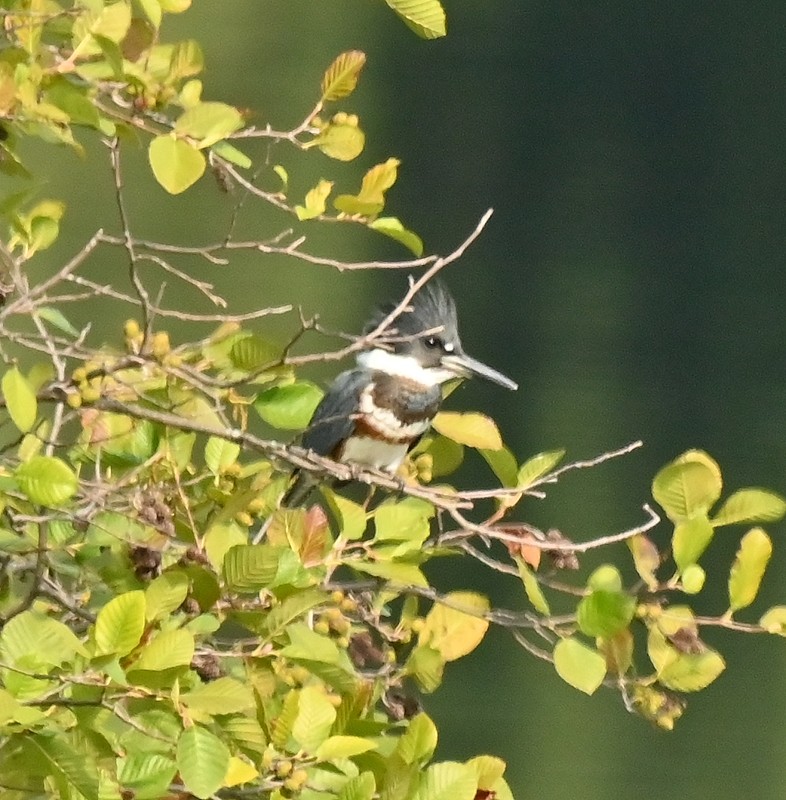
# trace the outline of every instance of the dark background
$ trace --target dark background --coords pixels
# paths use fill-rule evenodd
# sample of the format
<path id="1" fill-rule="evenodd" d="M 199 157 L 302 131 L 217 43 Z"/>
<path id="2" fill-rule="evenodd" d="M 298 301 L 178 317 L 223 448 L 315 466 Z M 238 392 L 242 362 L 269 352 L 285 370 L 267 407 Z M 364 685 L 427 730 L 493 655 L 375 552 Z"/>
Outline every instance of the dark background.
<path id="1" fill-rule="evenodd" d="M 389 193 L 389 210 L 424 237 L 428 252 L 449 252 L 466 236 L 489 205 L 496 211 L 481 240 L 445 274 L 458 300 L 466 349 L 520 381 L 516 394 L 480 382 L 465 387 L 448 401 L 452 409 L 483 409 L 495 417 L 519 458 L 559 446 L 581 459 L 641 438 L 646 447 L 618 462 L 567 477 L 542 501 L 528 500 L 519 514 L 580 540 L 620 530 L 641 521 L 652 475 L 666 462 L 691 446 L 707 450 L 720 462 L 729 489 L 755 484 L 786 492 L 784 262 L 786 203 L 786 10 L 781 2 L 566 2 L 446 0 L 449 36 L 426 43 L 407 30 L 379 0 L 237 0 L 231 3 L 200 3 L 164 28 L 167 37 L 192 35 L 203 41 L 207 63 L 205 96 L 256 110 L 256 121 L 285 129 L 300 121 L 316 99 L 322 70 L 343 50 L 361 48 L 369 56 L 359 89 L 341 108 L 358 113 L 369 140 L 366 152 L 353 165 L 339 165 L 312 151 L 305 157 L 281 147 L 270 158 L 289 167 L 299 197 L 319 176 L 341 180 L 340 192 L 354 189 L 364 169 L 392 155 L 403 160 L 399 181 Z M 505 757 L 516 798 L 606 800 L 610 798 L 786 798 L 786 692 L 783 686 L 786 645 L 782 640 L 709 630 L 704 637 L 727 657 L 728 669 L 713 686 L 693 698 L 673 734 L 659 731 L 627 713 L 612 691 L 585 698 L 496 630 L 473 655 L 449 667 L 444 687 L 424 703 L 441 730 L 440 758 L 464 758 L 484 751 Z M 332 327 L 358 331 L 373 304 L 402 293 L 403 273 L 338 273 L 289 261 L 246 256 L 221 269 L 192 260 L 194 274 L 210 277 L 245 308 L 295 301 Z M 231 203 L 209 179 L 175 201 L 149 180 L 134 179 L 129 185 L 129 208 L 136 233 L 182 243 L 209 241 L 223 232 Z M 75 250 L 100 223 L 115 231 L 108 166 L 73 159 L 48 187 L 71 198 L 63 246 Z M 355 258 L 402 257 L 402 251 L 378 236 L 340 226 L 304 226 L 312 250 Z M 715 590 L 696 602 L 708 614 L 724 611 L 726 575 L 742 530 L 723 529 L 704 563 Z M 522 608 L 522 587 L 483 574 L 475 564 L 432 573 L 438 585 L 489 590 L 500 604 Z M 772 603 L 786 601 L 783 525 L 771 528 L 777 551 L 758 606 L 740 616 L 753 620 Z M 263 238 L 292 223 L 255 205 L 243 219 L 243 234 Z M 123 266 L 120 254 L 104 256 L 95 269 L 106 277 Z M 464 477 L 477 484 L 490 478 L 478 462 Z M 117 340 L 117 314 L 95 324 Z M 620 546 L 603 557 L 626 565 L 628 553 Z M 142 150 L 128 163 L 128 175 L 145 158 Z"/>

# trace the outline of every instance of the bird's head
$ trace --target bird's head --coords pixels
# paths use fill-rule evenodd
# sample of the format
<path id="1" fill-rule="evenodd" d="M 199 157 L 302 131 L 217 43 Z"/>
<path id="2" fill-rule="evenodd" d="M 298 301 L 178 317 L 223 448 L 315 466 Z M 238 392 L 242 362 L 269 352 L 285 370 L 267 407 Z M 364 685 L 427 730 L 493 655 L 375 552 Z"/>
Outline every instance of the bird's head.
<path id="1" fill-rule="evenodd" d="M 362 354 L 358 360 L 367 367 L 412 378 L 431 385 L 443 383 L 452 379 L 479 376 L 515 391 L 519 386 L 501 373 L 466 354 L 459 336 L 455 302 L 442 282 L 432 281 L 418 291 L 408 306 L 392 323 L 390 334 L 380 340 L 389 350 L 377 348 Z M 394 304 L 380 310 L 366 327 L 366 331 L 373 330 L 394 309 Z"/>

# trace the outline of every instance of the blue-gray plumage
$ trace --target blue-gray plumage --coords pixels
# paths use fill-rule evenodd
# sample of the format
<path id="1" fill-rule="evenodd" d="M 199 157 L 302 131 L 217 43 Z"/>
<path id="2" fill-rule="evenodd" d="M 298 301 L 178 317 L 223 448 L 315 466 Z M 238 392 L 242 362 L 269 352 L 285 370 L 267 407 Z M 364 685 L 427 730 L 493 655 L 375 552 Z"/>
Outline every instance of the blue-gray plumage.
<path id="1" fill-rule="evenodd" d="M 375 339 L 373 349 L 362 352 L 357 359 L 357 367 L 342 373 L 336 378 L 316 410 L 302 441 L 303 446 L 317 454 L 344 462 L 396 472 L 408 452 L 428 429 L 441 404 L 441 385 L 451 379 L 478 375 L 510 389 L 516 389 L 517 385 L 502 374 L 465 354 L 459 338 L 455 303 L 442 282 L 432 282 L 423 287 L 413 298 L 409 307 L 393 321 L 393 327 L 383 338 Z M 379 310 L 365 328 L 366 333 L 376 328 L 395 306 L 391 305 Z M 285 499 L 294 504 L 296 495 L 302 501 L 305 480 L 301 477 Z"/>

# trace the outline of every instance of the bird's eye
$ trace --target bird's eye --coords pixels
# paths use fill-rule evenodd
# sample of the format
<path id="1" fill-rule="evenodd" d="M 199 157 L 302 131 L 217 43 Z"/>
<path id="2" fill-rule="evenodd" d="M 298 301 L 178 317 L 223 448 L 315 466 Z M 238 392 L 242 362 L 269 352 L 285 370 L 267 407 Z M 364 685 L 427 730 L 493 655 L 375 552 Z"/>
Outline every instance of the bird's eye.
<path id="1" fill-rule="evenodd" d="M 443 346 L 442 340 L 438 337 L 434 336 L 428 336 L 424 341 L 426 347 L 430 349 L 434 349 Z"/>

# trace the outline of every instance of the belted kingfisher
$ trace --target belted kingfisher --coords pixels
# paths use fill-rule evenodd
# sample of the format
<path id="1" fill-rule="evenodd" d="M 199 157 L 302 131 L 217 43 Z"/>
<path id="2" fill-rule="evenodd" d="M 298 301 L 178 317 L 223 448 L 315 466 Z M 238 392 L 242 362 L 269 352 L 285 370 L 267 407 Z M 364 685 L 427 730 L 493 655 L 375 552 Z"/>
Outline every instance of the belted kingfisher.
<path id="1" fill-rule="evenodd" d="M 427 284 L 416 293 L 408 307 L 393 321 L 390 336 L 377 340 L 380 344 L 359 354 L 356 368 L 340 373 L 316 409 L 302 440 L 302 447 L 341 462 L 396 472 L 408 452 L 428 429 L 442 402 L 441 384 L 452 379 L 477 375 L 514 391 L 518 385 L 499 372 L 464 353 L 458 332 L 455 302 L 443 283 L 435 281 Z M 366 333 L 376 328 L 396 306 L 390 304 L 380 309 L 364 328 Z M 293 502 L 296 494 L 302 496 L 297 484 L 290 490 L 288 500 Z"/>

